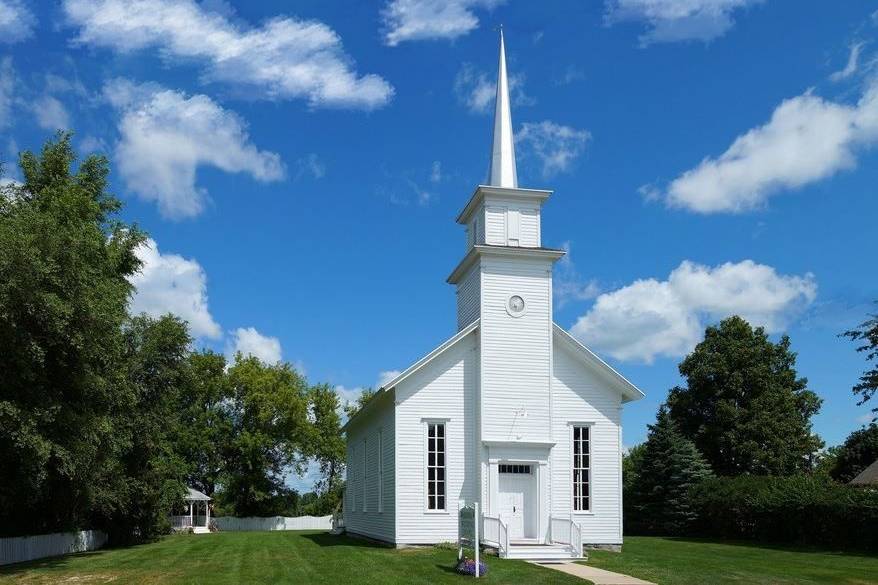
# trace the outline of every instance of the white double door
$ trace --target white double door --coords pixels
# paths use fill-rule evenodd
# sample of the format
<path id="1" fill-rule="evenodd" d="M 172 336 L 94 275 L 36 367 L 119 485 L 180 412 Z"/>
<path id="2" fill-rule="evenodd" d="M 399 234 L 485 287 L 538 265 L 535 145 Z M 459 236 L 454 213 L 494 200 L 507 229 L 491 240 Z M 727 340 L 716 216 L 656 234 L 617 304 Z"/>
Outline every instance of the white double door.
<path id="1" fill-rule="evenodd" d="M 536 499 L 536 483 L 534 474 L 499 473 L 499 509 L 500 515 L 508 527 L 510 540 L 532 539 L 536 537 L 535 521 L 537 512 Z"/>

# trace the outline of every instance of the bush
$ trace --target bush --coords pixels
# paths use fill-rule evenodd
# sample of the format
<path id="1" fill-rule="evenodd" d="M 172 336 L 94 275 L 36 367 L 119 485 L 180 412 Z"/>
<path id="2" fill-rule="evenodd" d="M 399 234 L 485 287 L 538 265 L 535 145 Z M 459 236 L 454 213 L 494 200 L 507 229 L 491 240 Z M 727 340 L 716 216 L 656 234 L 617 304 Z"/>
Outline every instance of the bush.
<path id="1" fill-rule="evenodd" d="M 474 576 L 476 564 L 474 560 L 465 558 L 459 561 L 455 569 L 459 573 L 463 575 L 469 575 Z M 487 565 L 481 559 L 478 564 L 479 568 L 479 576 L 486 575 L 488 570 Z"/>
<path id="2" fill-rule="evenodd" d="M 734 478 L 720 478 L 705 480 L 690 491 L 691 503 L 698 514 L 694 529 L 705 536 L 746 539 L 770 542 L 812 545 L 878 551 L 878 491 L 857 488 L 833 482 L 827 478 L 818 476 L 771 477 L 767 476 L 741 476 Z"/>

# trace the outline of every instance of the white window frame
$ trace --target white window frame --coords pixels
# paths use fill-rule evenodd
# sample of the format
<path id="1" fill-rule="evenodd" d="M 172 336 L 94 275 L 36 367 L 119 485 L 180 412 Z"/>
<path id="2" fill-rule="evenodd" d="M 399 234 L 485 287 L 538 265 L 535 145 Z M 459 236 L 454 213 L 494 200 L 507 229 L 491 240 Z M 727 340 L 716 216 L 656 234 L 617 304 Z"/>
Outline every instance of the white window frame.
<path id="1" fill-rule="evenodd" d="M 592 473 L 593 465 L 593 431 L 594 425 L 592 422 L 570 421 L 569 426 L 570 471 L 569 484 L 571 489 L 570 496 L 571 512 L 575 515 L 592 515 L 594 510 Z M 587 429 L 588 435 L 588 451 L 584 454 L 588 456 L 588 467 L 584 468 L 587 472 L 587 487 L 588 509 L 584 510 L 577 510 L 574 485 L 575 471 L 575 456 L 574 433 L 574 428 L 580 428 Z"/>
<path id="2" fill-rule="evenodd" d="M 366 476 L 368 467 L 367 460 L 367 438 L 364 436 L 363 443 L 362 466 L 361 480 L 362 478 L 362 512 L 368 512 L 367 497 L 367 487 Z"/>
<path id="3" fill-rule="evenodd" d="M 424 492 L 423 500 L 424 512 L 428 514 L 449 514 L 448 496 L 449 440 L 448 442 L 449 425 L 450 419 L 421 419 L 424 425 L 423 436 L 423 464 L 422 468 Z M 429 481 L 429 431 L 430 425 L 443 425 L 444 453 L 444 460 L 442 468 L 444 473 L 443 481 L 444 487 L 444 508 L 430 508 Z"/>
<path id="4" fill-rule="evenodd" d="M 377 497 L 378 500 L 377 505 L 378 514 L 383 513 L 383 475 L 384 471 L 383 466 L 383 429 L 378 429 L 377 446 L 377 463 L 378 461 L 377 470 L 378 474 L 377 479 L 378 492 Z"/>

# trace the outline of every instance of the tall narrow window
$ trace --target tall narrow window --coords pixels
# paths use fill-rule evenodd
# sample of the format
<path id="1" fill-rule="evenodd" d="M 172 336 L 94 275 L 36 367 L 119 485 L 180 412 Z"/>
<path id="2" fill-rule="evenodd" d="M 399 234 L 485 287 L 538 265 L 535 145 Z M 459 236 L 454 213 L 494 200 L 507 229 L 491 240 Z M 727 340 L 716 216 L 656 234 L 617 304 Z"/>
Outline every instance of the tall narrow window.
<path id="1" fill-rule="evenodd" d="M 446 488 L 445 475 L 446 471 L 445 460 L 446 451 L 445 446 L 445 423 L 427 423 L 427 509 L 432 510 L 446 510 Z"/>
<path id="2" fill-rule="evenodd" d="M 573 426 L 573 433 L 573 507 L 574 511 L 590 511 L 590 426 Z"/>
<path id="3" fill-rule="evenodd" d="M 377 455 L 378 463 L 378 474 L 377 478 L 378 492 L 377 496 L 378 500 L 377 509 L 379 513 L 383 512 L 383 436 L 383 430 L 378 430 L 378 440 L 377 447 L 378 451 Z"/>
<path id="4" fill-rule="evenodd" d="M 361 473 L 362 481 L 362 511 L 365 512 L 367 511 L 367 488 L 366 484 L 367 462 L 367 441 L 366 439 L 363 440 L 362 459 L 362 475 Z"/>

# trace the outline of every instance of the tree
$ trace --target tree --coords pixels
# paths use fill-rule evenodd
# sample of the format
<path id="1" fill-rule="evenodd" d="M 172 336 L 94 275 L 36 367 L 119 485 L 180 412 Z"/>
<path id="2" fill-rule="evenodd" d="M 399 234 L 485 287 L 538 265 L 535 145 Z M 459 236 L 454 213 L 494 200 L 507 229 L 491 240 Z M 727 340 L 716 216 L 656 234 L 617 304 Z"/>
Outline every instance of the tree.
<path id="1" fill-rule="evenodd" d="M 178 431 L 177 448 L 187 467 L 186 484 L 212 497 L 220 483 L 224 467 L 223 456 L 231 438 L 232 422 L 225 402 L 230 396 L 230 385 L 226 370 L 226 360 L 224 356 L 209 350 L 192 352 L 188 357 L 188 372 L 186 388 L 181 397 L 180 410 L 181 421 Z"/>
<path id="2" fill-rule="evenodd" d="M 345 413 L 349 419 L 356 415 L 365 405 L 377 395 L 378 391 L 371 388 L 364 388 L 357 398 L 356 402 L 345 404 L 344 409 Z"/>
<path id="3" fill-rule="evenodd" d="M 311 387 L 308 393 L 312 422 L 313 433 L 309 450 L 310 455 L 317 461 L 320 467 L 322 478 L 315 487 L 318 493 L 336 494 L 343 472 L 346 453 L 345 442 L 342 436 L 339 397 L 332 387 L 326 384 L 322 384 Z"/>
<path id="4" fill-rule="evenodd" d="M 273 365 L 264 364 L 257 358 L 238 354 L 234 364 L 228 371 L 230 390 L 227 406 L 231 423 L 231 437 L 224 456 L 225 464 L 221 502 L 237 516 L 266 516 L 275 515 L 295 504 L 296 493 L 285 485 L 285 476 L 291 471 L 303 472 L 310 439 L 307 416 L 307 383 L 289 364 L 281 363 Z"/>
<path id="5" fill-rule="evenodd" d="M 663 534 L 681 534 L 696 520 L 696 512 L 690 503 L 689 490 L 712 475 L 710 468 L 693 443 L 682 435 L 665 407 L 661 406 L 658 412 L 656 423 L 649 426 L 648 439 L 635 456 L 630 487 L 630 497 L 626 498 L 626 505 L 629 509 L 628 526 L 635 531 Z"/>
<path id="6" fill-rule="evenodd" d="M 878 362 L 878 314 L 870 314 L 870 318 L 854 329 L 845 332 L 841 335 L 847 337 L 853 341 L 862 343 L 855 350 L 865 353 L 867 362 L 872 361 Z M 878 363 L 872 369 L 864 372 L 859 381 L 852 389 L 854 393 L 862 396 L 858 404 L 862 405 L 872 398 L 878 389 Z M 873 422 L 878 421 L 878 405 L 871 410 L 875 415 Z"/>
<path id="7" fill-rule="evenodd" d="M 67 133 L 47 142 L 39 155 L 24 151 L 19 162 L 24 181 L 22 185 L 6 185 L 0 197 L 0 426 L 0 534 L 28 534 L 83 527 L 96 509 L 105 509 L 112 494 L 96 488 L 98 479 L 114 464 L 118 448 L 113 422 L 125 399 L 119 391 L 125 372 L 118 367 L 122 349 L 122 325 L 127 317 L 126 305 L 132 288 L 129 279 L 140 266 L 134 250 L 145 239 L 142 231 L 114 219 L 121 203 L 106 192 L 109 167 L 105 157 L 89 156 L 74 170 L 76 158 Z"/>
<path id="8" fill-rule="evenodd" d="M 848 483 L 869 465 L 878 460 L 878 424 L 872 423 L 868 427 L 852 432 L 836 452 L 834 463 L 830 471 L 830 477 L 844 483 Z"/>
<path id="9" fill-rule="evenodd" d="M 742 318 L 735 316 L 707 328 L 704 339 L 680 364 L 679 371 L 686 380 L 687 386 L 671 389 L 668 399 L 669 412 L 684 436 L 692 440 L 717 474 L 731 476 L 745 474 L 788 475 L 810 469 L 814 455 L 824 443 L 811 431 L 811 417 L 818 412 L 822 401 L 807 386 L 807 379 L 798 377 L 795 367 L 796 354 L 790 350 L 790 339 L 784 335 L 778 343 L 770 342 L 763 328 L 753 328 Z"/>
<path id="10" fill-rule="evenodd" d="M 181 501 L 185 493 L 183 479 L 186 466 L 178 451 L 176 441 L 180 433 L 180 397 L 187 387 L 190 338 L 186 323 L 170 314 L 157 319 L 141 315 L 131 319 L 123 329 L 123 361 L 126 372 L 126 383 L 119 389 L 125 399 L 125 407 L 116 418 L 113 431 L 121 444 L 117 468 L 111 469 L 112 475 L 102 478 L 100 486 L 118 486 L 108 494 L 113 511 L 104 524 L 116 543 L 151 539 L 167 531 L 169 527 L 167 518 L 173 507 Z"/>

